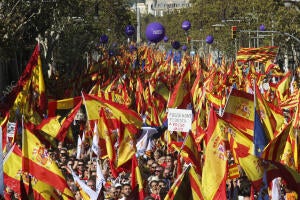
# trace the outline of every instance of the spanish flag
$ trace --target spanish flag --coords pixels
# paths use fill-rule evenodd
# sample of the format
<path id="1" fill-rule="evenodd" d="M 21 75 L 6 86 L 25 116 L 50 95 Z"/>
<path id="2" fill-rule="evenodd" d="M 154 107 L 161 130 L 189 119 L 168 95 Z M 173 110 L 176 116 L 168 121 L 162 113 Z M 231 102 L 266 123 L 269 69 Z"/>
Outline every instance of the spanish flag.
<path id="1" fill-rule="evenodd" d="M 52 160 L 47 149 L 45 147 L 39 140 L 32 132 L 27 124 L 25 124 L 23 136 L 22 150 L 23 160 L 22 159 L 23 167 L 23 171 L 32 174 L 37 179 L 46 183 L 54 187 L 64 195 L 70 197 L 74 197 L 68 186 L 64 176 L 54 160 Z"/>
<path id="2" fill-rule="evenodd" d="M 122 122 L 128 126 L 131 126 L 140 128 L 142 124 L 142 118 L 133 110 L 127 108 L 123 105 L 95 96 L 87 94 L 83 94 L 84 100 L 84 104 L 87 112 L 88 120 L 95 120 L 100 118 L 99 113 L 102 107 L 105 111 L 107 119 L 118 120 L 122 117 Z"/>
<path id="3" fill-rule="evenodd" d="M 38 179 L 34 175 L 23 170 L 22 169 L 22 153 L 18 146 L 14 145 L 9 153 L 5 159 L 3 168 L 4 172 L 4 184 L 8 187 L 12 189 L 20 195 L 21 191 L 20 190 L 20 177 L 22 177 L 26 190 L 29 190 L 29 176 L 31 176 L 31 183 L 33 191 L 33 194 L 36 200 L 40 200 L 45 199 L 45 200 L 54 199 L 60 199 L 59 196 L 56 191 L 55 187 L 51 186 L 44 182 Z"/>
<path id="4" fill-rule="evenodd" d="M 13 89 L 11 99 L 13 103 L 11 115 L 14 115 L 15 111 L 18 110 L 24 115 L 25 120 L 37 124 L 40 122 L 42 114 L 45 114 L 46 109 L 45 85 L 44 81 L 41 62 L 39 45 L 36 45 L 35 49 L 27 65 L 18 82 L 16 87 Z M 12 102 L 6 102 L 9 104 Z"/>
<path id="5" fill-rule="evenodd" d="M 233 89 L 230 95 L 224 112 L 223 119 L 242 131 L 248 134 L 249 139 L 253 139 L 254 118 L 255 115 L 254 110 L 254 95 L 244 92 L 239 90 Z"/>
<path id="6" fill-rule="evenodd" d="M 37 127 L 38 130 L 41 130 L 53 138 L 57 139 L 59 141 L 64 141 L 65 138 L 67 134 L 69 128 L 74 119 L 82 104 L 82 101 L 79 101 L 77 105 L 68 113 L 64 116 L 56 115 L 58 116 L 53 117 L 49 117 L 44 119 Z"/>
<path id="7" fill-rule="evenodd" d="M 214 111 L 212 111 L 212 117 L 210 117 L 210 126 L 208 129 L 208 135 L 211 135 L 208 141 L 207 146 L 205 152 L 205 158 L 202 175 L 202 192 L 205 200 L 213 200 L 226 199 L 226 190 L 227 168 L 227 157 L 225 144 L 224 139 L 225 141 L 224 123 L 222 123 L 222 120 L 218 119 Z"/>
<path id="8" fill-rule="evenodd" d="M 135 154 L 132 158 L 132 164 L 131 177 L 131 181 L 132 189 L 134 190 L 135 187 L 138 187 L 139 194 L 137 199 L 144 199 L 145 195 L 144 190 L 144 186 L 143 181 L 139 167 L 137 157 L 136 159 Z"/>
<path id="9" fill-rule="evenodd" d="M 64 99 L 58 100 L 53 100 L 48 102 L 48 117 L 54 117 L 58 114 L 55 112 L 63 110 L 68 110 L 72 109 L 82 101 L 82 97 L 80 96 L 77 97 Z"/>
<path id="10" fill-rule="evenodd" d="M 190 86 L 191 66 L 189 62 L 185 67 L 184 70 L 181 75 L 181 76 L 174 88 L 171 94 L 167 107 L 170 108 L 186 108 L 187 104 L 191 102 L 190 90 L 191 84 Z"/>

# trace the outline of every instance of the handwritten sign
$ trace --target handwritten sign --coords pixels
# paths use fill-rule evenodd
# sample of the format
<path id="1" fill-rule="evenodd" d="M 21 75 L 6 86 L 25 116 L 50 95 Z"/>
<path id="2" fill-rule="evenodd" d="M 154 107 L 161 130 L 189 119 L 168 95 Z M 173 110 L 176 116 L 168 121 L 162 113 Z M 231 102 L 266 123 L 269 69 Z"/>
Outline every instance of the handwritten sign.
<path id="1" fill-rule="evenodd" d="M 192 110 L 184 109 L 177 109 L 169 108 L 168 111 L 168 117 L 167 115 L 168 121 L 168 129 L 169 131 L 188 132 L 191 130 L 192 120 L 193 115 L 192 114 Z"/>

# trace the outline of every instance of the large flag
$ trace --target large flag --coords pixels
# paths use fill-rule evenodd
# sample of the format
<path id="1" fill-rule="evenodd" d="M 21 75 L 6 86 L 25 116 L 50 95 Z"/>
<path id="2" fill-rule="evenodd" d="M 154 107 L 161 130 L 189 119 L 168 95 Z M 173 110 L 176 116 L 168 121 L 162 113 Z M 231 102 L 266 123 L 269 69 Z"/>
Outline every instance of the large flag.
<path id="1" fill-rule="evenodd" d="M 246 133 L 250 140 L 251 139 L 253 138 L 254 116 L 255 116 L 254 111 L 254 95 L 244 92 L 239 90 L 233 89 L 230 95 L 224 112 L 223 119 L 228 122 L 235 126 L 237 128 Z"/>
<path id="2" fill-rule="evenodd" d="M 54 160 L 50 157 L 47 149 L 32 132 L 29 128 L 27 124 L 25 124 L 23 136 L 22 150 L 23 160 L 23 168 L 24 172 L 28 172 L 34 176 L 39 180 L 44 182 L 56 188 L 64 195 L 71 197 L 74 197 L 68 186 L 64 176 Z"/>
<path id="3" fill-rule="evenodd" d="M 262 182 L 264 171 L 264 170 L 261 159 L 253 155 L 253 151 L 251 147 L 253 146 L 253 141 L 248 138 L 246 134 L 242 132 L 231 124 L 232 123 L 227 123 L 223 120 L 223 128 L 227 133 L 230 146 L 230 149 L 233 154 L 234 159 L 236 163 L 240 165 L 245 172 L 248 178 L 252 183 L 255 190 L 258 191 L 260 188 Z"/>
<path id="4" fill-rule="evenodd" d="M 237 56 L 236 61 L 239 62 L 246 62 L 251 61 L 265 63 L 269 60 L 274 60 L 277 54 L 279 47 L 275 46 L 266 46 L 268 47 L 249 48 L 242 48 L 237 52 Z"/>
<path id="5" fill-rule="evenodd" d="M 20 149 L 19 149 L 17 145 L 14 145 L 9 153 L 6 157 L 4 161 L 4 184 L 16 192 L 20 195 L 21 191 L 20 190 L 20 177 L 22 177 L 24 182 L 25 188 L 29 190 L 29 180 L 31 176 L 31 181 L 33 192 L 33 194 L 36 200 L 40 200 L 45 199 L 45 200 L 54 199 L 59 199 L 59 196 L 56 191 L 55 187 L 53 187 L 38 179 L 32 174 L 26 172 L 26 171 L 22 170 L 22 153 Z M 28 194 L 30 194 L 30 191 L 28 191 Z"/>
<path id="6" fill-rule="evenodd" d="M 36 45 L 35 49 L 25 69 L 18 82 L 16 87 L 12 91 L 13 96 L 11 100 L 14 101 L 12 108 L 11 114 L 14 116 L 15 112 L 23 114 L 26 121 L 30 121 L 35 124 L 39 123 L 41 119 L 42 114 L 45 114 L 46 108 L 45 85 L 42 70 L 39 45 Z M 12 102 L 6 102 L 9 104 Z"/>
<path id="7" fill-rule="evenodd" d="M 119 146 L 117 156 L 117 167 L 119 167 L 126 163 L 128 161 L 135 155 L 136 151 L 136 140 L 132 134 L 128 131 L 120 119 L 119 124 L 120 124 L 119 127 Z"/>
<path id="8" fill-rule="evenodd" d="M 135 129 L 135 127 L 136 127 L 140 128 L 142 124 L 142 118 L 134 111 L 130 109 L 129 109 L 123 105 L 101 98 L 92 95 L 84 94 L 83 93 L 84 100 L 84 104 L 87 112 L 88 120 L 95 120 L 100 118 L 99 114 L 102 107 L 105 111 L 107 119 L 109 119 L 117 121 L 122 117 L 122 121 L 127 127 Z"/>
<path id="9" fill-rule="evenodd" d="M 189 165 L 180 175 L 174 182 L 164 199 L 165 200 L 179 200 L 183 199 L 190 200 L 195 200 L 195 199 L 199 200 L 203 200 L 205 199 L 202 194 L 202 190 L 200 178 L 200 175 L 196 173 L 196 172 L 193 167 L 194 166 Z M 226 195 L 225 198 L 226 200 Z"/>
<path id="10" fill-rule="evenodd" d="M 68 130 L 74 119 L 82 104 L 82 101 L 79 101 L 77 105 L 70 111 L 65 115 L 64 116 L 58 115 L 54 117 L 49 117 L 44 119 L 37 127 L 37 129 L 41 130 L 53 138 L 57 139 L 59 141 L 64 141 L 65 138 L 68 132 Z"/>
<path id="11" fill-rule="evenodd" d="M 227 159 L 225 143 L 225 134 L 223 125 L 219 119 L 218 120 L 215 113 L 212 115 L 215 117 L 211 117 L 209 123 L 213 124 L 209 130 L 212 133 L 208 133 L 208 135 L 211 135 L 207 144 L 205 152 L 205 159 L 203 167 L 202 178 L 202 191 L 204 199 L 209 200 L 226 199 L 226 190 L 227 168 Z"/>

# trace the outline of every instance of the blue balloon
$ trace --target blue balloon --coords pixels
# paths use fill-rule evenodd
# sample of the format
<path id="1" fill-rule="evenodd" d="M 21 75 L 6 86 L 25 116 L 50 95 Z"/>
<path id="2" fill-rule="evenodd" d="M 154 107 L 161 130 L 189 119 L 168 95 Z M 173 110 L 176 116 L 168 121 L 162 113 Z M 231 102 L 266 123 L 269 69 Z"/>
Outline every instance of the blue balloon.
<path id="1" fill-rule="evenodd" d="M 166 36 L 164 36 L 163 40 L 165 41 L 163 42 L 168 42 L 169 38 Z"/>
<path id="2" fill-rule="evenodd" d="M 188 31 L 191 27 L 191 23 L 187 20 L 185 21 L 183 21 L 182 26 L 181 26 L 183 30 Z"/>
<path id="3" fill-rule="evenodd" d="M 186 51 L 187 50 L 187 46 L 185 45 L 183 45 L 182 48 L 183 51 Z"/>
<path id="4" fill-rule="evenodd" d="M 178 50 L 179 49 L 181 45 L 180 46 L 180 42 L 176 41 L 173 41 L 171 44 L 174 49 Z"/>
<path id="5" fill-rule="evenodd" d="M 164 38 L 165 34 L 165 29 L 163 25 L 161 23 L 157 22 L 152 22 L 154 23 L 151 23 L 147 26 L 146 31 L 145 33 L 148 40 L 149 41 L 154 43 L 158 43 L 159 42 Z"/>
<path id="6" fill-rule="evenodd" d="M 136 46 L 132 45 L 130 45 L 129 48 L 130 52 L 136 51 L 137 50 Z"/>
<path id="7" fill-rule="evenodd" d="M 102 44 L 104 44 L 108 43 L 108 36 L 104 34 L 100 36 L 100 43 Z"/>
<path id="8" fill-rule="evenodd" d="M 126 27 L 125 32 L 128 37 L 132 36 L 135 32 L 135 30 L 134 26 L 130 25 L 129 25 L 127 26 Z"/>
<path id="9" fill-rule="evenodd" d="M 266 29 L 266 28 L 262 23 L 259 28 L 260 31 L 265 31 Z"/>
<path id="10" fill-rule="evenodd" d="M 208 44 L 212 44 L 214 40 L 214 37 L 212 35 L 208 35 L 206 38 L 206 43 Z"/>

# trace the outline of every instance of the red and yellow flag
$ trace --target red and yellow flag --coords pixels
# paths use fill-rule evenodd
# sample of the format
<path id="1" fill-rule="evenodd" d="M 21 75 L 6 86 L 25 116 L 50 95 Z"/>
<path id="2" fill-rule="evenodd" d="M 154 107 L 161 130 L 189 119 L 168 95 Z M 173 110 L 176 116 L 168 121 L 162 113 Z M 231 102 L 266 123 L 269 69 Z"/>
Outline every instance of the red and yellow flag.
<path id="1" fill-rule="evenodd" d="M 205 199 L 202 194 L 202 188 L 200 179 L 200 175 L 196 172 L 193 166 L 188 166 L 180 175 L 174 182 L 164 199 L 165 200 L 171 200 L 192 199 L 203 200 Z"/>
<path id="2" fill-rule="evenodd" d="M 12 112 L 10 113 L 14 115 L 15 111 L 17 110 L 23 115 L 25 120 L 37 124 L 40 122 L 42 114 L 45 114 L 46 108 L 45 85 L 43 76 L 42 69 L 40 54 L 39 45 L 37 45 L 27 65 L 16 86 L 12 92 L 13 96 L 16 95 L 12 100 L 14 101 L 13 105 L 11 108 Z M 11 102 L 7 102 L 8 104 Z"/>
<path id="3" fill-rule="evenodd" d="M 40 180 L 32 174 L 29 173 L 23 170 L 22 169 L 22 153 L 20 149 L 16 145 L 12 147 L 12 148 L 5 160 L 3 168 L 4 172 L 4 184 L 16 192 L 20 195 L 21 191 L 20 190 L 20 176 L 22 176 L 25 187 L 28 191 L 29 183 L 29 176 L 31 176 L 31 183 L 35 199 L 41 199 L 39 200 L 46 199 L 44 200 L 55 199 L 60 199 L 59 196 L 56 191 L 55 187 L 51 186 L 48 184 Z"/>
<path id="4" fill-rule="evenodd" d="M 48 102 L 48 117 L 55 117 L 57 115 L 56 111 L 59 110 L 69 110 L 74 108 L 78 103 L 82 101 L 82 97 L 80 96 L 77 97 L 64 99 L 58 100 L 53 100 Z"/>
<path id="5" fill-rule="evenodd" d="M 247 133 L 250 139 L 253 138 L 254 122 L 254 95 L 244 92 L 239 90 L 233 89 L 230 95 L 224 112 L 223 119 L 242 131 Z"/>
<path id="6" fill-rule="evenodd" d="M 204 199 L 209 200 L 226 199 L 226 190 L 227 168 L 227 159 L 225 143 L 225 135 L 221 121 L 217 119 L 216 114 L 212 115 L 216 117 L 211 117 L 209 123 L 213 125 L 209 129 L 210 133 L 207 135 L 211 135 L 208 141 L 204 155 L 205 159 L 203 167 L 202 178 L 202 191 Z"/>
<path id="7" fill-rule="evenodd" d="M 140 128 L 142 124 L 142 118 L 133 110 L 129 109 L 123 105 L 101 98 L 92 95 L 84 94 L 83 93 L 84 100 L 84 104 L 86 108 L 88 119 L 89 120 L 95 120 L 100 118 L 99 114 L 102 107 L 105 111 L 107 119 L 116 120 L 122 119 L 122 122 L 128 126 L 131 126 Z"/>
<path id="8" fill-rule="evenodd" d="M 132 189 L 135 189 L 133 188 L 138 187 L 139 194 L 137 199 L 144 199 L 145 196 L 144 187 L 142 176 L 140 171 L 137 158 L 136 159 L 135 154 L 132 158 L 132 164 L 131 177 L 131 181 Z"/>
<path id="9" fill-rule="evenodd" d="M 167 107 L 170 108 L 186 108 L 186 105 L 191 102 L 190 93 L 190 78 L 191 68 L 190 63 L 188 63 L 181 75 L 180 79 L 179 80 L 175 86 L 172 93 L 171 94 Z"/>
<path id="10" fill-rule="evenodd" d="M 41 130 L 53 138 L 57 139 L 59 141 L 64 141 L 65 138 L 68 132 L 68 130 L 76 115 L 80 108 L 82 104 L 82 101 L 79 101 L 78 103 L 67 115 L 63 116 L 58 115 L 54 117 L 49 117 L 44 119 L 37 127 L 38 130 Z"/>
<path id="11" fill-rule="evenodd" d="M 23 171 L 32 174 L 37 179 L 46 183 L 56 188 L 64 195 L 71 197 L 74 197 L 68 186 L 64 176 L 54 160 L 50 156 L 48 151 L 46 148 L 32 132 L 26 123 L 25 125 L 23 136 L 22 150 L 23 160 Z"/>

